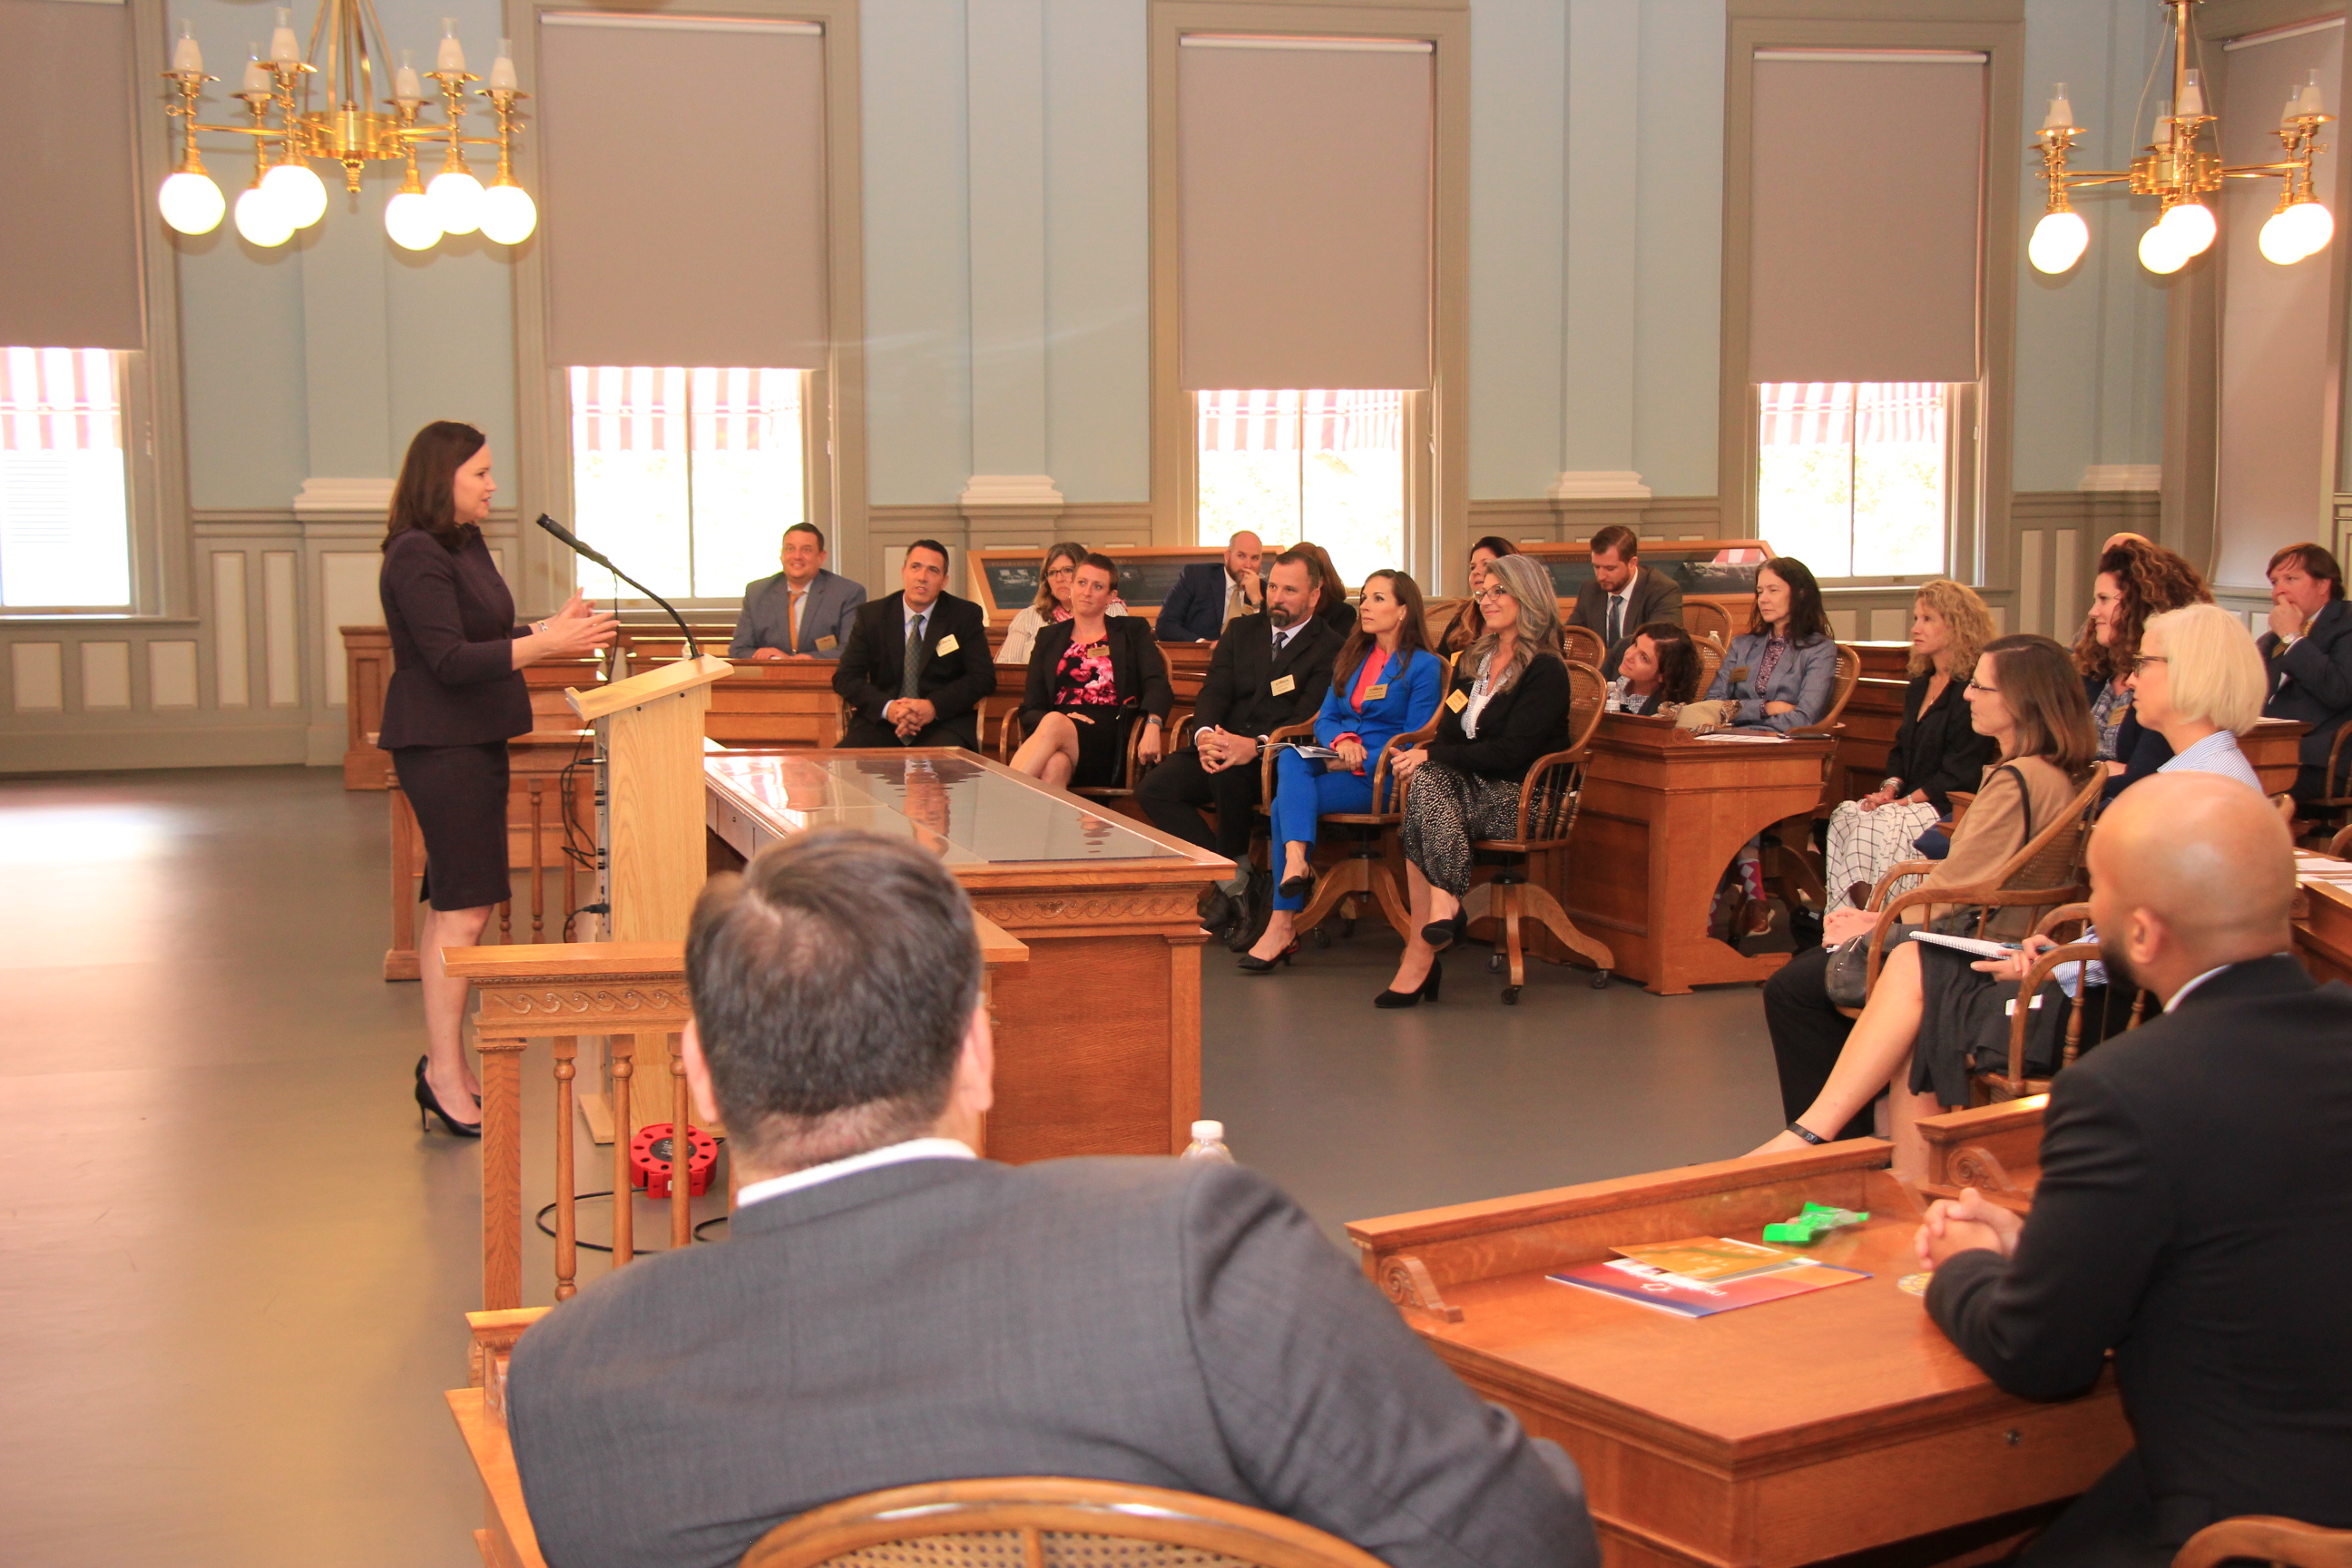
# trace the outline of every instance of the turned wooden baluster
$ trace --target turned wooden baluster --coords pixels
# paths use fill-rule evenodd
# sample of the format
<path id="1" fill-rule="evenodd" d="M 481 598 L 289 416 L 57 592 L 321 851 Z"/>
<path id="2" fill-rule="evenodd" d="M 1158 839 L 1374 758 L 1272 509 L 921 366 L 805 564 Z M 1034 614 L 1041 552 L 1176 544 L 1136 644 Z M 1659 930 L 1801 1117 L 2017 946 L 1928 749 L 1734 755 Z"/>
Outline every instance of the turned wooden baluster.
<path id="1" fill-rule="evenodd" d="M 530 831 L 530 881 L 531 942 L 536 944 L 544 942 L 544 884 L 542 857 L 542 809 L 544 779 L 531 778 L 529 787 L 529 813 Z"/>
<path id="2" fill-rule="evenodd" d="M 499 938 L 500 944 L 511 943 L 511 921 L 512 901 L 511 897 L 498 905 Z"/>
<path id="3" fill-rule="evenodd" d="M 478 1041 L 483 1089 L 480 1152 L 483 1192 L 484 1301 L 486 1310 L 512 1309 L 521 1306 L 520 1226 L 521 1222 L 521 1133 L 520 1116 L 521 1040 L 486 1038 Z"/>
<path id="4" fill-rule="evenodd" d="M 612 1079 L 609 1097 L 613 1124 L 613 1195 L 612 1266 L 616 1268 L 631 1262 L 633 1256 L 633 1194 L 630 1153 L 635 1037 L 618 1034 L 606 1037 Z"/>
<path id="5" fill-rule="evenodd" d="M 577 1268 L 574 1152 L 574 1088 L 578 1038 L 574 1037 L 555 1037 L 551 1041 L 556 1085 L 556 1174 L 555 1298 L 559 1302 L 575 1295 Z"/>
<path id="6" fill-rule="evenodd" d="M 671 1247 L 682 1249 L 691 1244 L 690 1190 L 690 1167 L 692 1149 L 688 1121 L 688 1092 L 682 1051 L 682 1034 L 673 1033 L 667 1037 L 672 1088 L 671 1187 Z"/>

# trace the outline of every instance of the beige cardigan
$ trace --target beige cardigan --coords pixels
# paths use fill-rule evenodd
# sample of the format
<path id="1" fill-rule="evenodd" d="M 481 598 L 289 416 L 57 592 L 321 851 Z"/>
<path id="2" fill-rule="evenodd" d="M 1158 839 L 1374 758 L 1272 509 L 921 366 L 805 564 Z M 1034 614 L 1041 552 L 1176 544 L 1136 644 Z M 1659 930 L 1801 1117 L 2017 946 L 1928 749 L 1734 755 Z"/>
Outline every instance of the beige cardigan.
<path id="1" fill-rule="evenodd" d="M 1955 832 L 1948 857 L 1919 886 L 1926 888 L 1973 886 L 1985 880 L 2028 841 L 2028 800 L 2032 833 L 2044 832 L 2075 801 L 2086 781 L 2071 780 L 2060 768 L 2042 757 L 2032 756 L 1988 765 L 1979 792 Z M 2029 907 L 2000 910 L 1987 933 L 2001 940 L 2014 940 L 2030 931 L 2037 912 Z M 1931 906 L 1924 917 L 1932 920 L 1958 906 Z M 2027 787 L 2021 792 L 2017 780 L 2021 773 Z"/>

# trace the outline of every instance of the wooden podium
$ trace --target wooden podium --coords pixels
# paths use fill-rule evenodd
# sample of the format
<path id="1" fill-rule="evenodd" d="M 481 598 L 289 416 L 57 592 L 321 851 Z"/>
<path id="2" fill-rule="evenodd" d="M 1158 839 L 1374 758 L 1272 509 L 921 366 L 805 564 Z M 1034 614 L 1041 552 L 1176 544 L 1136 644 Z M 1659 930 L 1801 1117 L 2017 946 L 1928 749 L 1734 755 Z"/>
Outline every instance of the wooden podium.
<path id="1" fill-rule="evenodd" d="M 606 940 L 620 942 L 682 942 L 707 870 L 702 763 L 705 714 L 710 704 L 712 685 L 733 671 L 729 660 L 705 656 L 676 662 L 589 690 L 567 688 L 563 696 L 571 710 L 595 731 L 600 776 L 599 840 Z M 635 1075 L 630 1123 L 636 1127 L 672 1118 L 672 1090 L 666 1073 Z M 581 1095 L 582 1107 L 597 1142 L 611 1142 L 614 1121 L 610 1104 L 611 1058 L 607 1051 L 599 1070 L 600 1089 Z M 667 1059 L 663 1035 L 641 1037 L 635 1060 L 655 1063 Z"/>

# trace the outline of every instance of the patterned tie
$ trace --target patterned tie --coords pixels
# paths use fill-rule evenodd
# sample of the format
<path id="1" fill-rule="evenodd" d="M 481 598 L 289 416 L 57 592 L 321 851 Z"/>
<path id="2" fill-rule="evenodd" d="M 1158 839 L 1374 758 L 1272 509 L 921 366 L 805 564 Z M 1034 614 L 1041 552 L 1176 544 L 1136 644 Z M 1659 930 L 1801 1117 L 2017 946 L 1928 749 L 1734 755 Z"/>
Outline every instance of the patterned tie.
<path id="1" fill-rule="evenodd" d="M 1613 647 L 1621 636 L 1623 599 L 1616 595 L 1611 595 L 1607 637 L 1609 645 Z"/>
<path id="2" fill-rule="evenodd" d="M 924 662 L 923 636 L 927 612 L 918 614 L 908 625 L 904 653 L 900 698 L 912 699 L 919 697 L 919 677 Z"/>

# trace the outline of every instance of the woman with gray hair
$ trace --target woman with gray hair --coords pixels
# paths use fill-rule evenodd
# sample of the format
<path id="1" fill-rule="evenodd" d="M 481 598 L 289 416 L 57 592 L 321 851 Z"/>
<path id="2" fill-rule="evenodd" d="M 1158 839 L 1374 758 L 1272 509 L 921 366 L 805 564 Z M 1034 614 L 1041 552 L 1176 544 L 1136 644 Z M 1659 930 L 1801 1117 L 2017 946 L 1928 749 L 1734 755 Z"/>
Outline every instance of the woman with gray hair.
<path id="1" fill-rule="evenodd" d="M 1551 581 L 1538 562 L 1516 553 L 1486 563 L 1484 583 L 1475 595 L 1484 630 L 1456 661 L 1451 689 L 1440 704 L 1437 733 L 1425 745 L 1393 755 L 1392 773 L 1406 792 L 1401 834 L 1412 898 L 1404 956 L 1388 988 L 1373 999 L 1376 1006 L 1397 1009 L 1437 999 L 1443 974 L 1436 955 L 1463 933 L 1461 901 L 1469 888 L 1474 840 L 1507 837 L 1517 827 L 1519 787 L 1530 765 L 1564 740 L 1572 689 L 1559 652 L 1559 619 Z"/>

